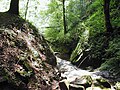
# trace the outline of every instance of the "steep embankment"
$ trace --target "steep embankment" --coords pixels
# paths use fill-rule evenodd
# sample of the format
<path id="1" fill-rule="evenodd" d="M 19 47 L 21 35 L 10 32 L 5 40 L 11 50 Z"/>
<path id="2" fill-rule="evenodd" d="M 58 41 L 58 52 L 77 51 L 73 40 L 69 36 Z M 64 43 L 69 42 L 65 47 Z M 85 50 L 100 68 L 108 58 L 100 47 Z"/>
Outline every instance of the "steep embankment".
<path id="1" fill-rule="evenodd" d="M 58 80 L 57 73 L 55 70 L 56 63 L 56 59 L 46 42 L 43 36 L 39 34 L 38 33 L 37 29 L 29 23 L 22 19 L 17 16 L 8 14 L 6 13 L 0 13 L 0 90 L 8 90 L 52 90 L 56 88 Z"/>

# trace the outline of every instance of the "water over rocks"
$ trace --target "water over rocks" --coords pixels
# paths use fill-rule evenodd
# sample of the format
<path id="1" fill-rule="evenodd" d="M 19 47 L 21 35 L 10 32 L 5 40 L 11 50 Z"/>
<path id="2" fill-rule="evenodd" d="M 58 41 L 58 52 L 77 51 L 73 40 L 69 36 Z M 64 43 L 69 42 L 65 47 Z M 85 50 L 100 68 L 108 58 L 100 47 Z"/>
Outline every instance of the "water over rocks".
<path id="1" fill-rule="evenodd" d="M 117 88 L 117 85 L 116 87 L 114 81 L 111 80 L 106 77 L 110 77 L 109 72 L 107 71 L 102 72 L 98 71 L 91 72 L 88 70 L 83 70 L 79 68 L 78 68 L 70 63 L 69 61 L 63 60 L 57 57 L 57 66 L 61 73 L 61 80 L 59 84 L 61 89 L 62 90 L 120 90 L 115 88 Z"/>

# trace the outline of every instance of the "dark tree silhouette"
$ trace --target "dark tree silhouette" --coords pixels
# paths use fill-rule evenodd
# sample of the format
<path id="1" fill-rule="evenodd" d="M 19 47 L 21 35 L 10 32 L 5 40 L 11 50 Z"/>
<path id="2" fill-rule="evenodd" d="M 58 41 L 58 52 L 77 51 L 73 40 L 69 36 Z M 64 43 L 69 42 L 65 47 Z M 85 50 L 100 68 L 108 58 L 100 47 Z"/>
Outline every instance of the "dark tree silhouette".
<path id="1" fill-rule="evenodd" d="M 64 34 L 68 33 L 67 32 L 67 30 L 66 25 L 67 27 L 66 23 L 65 12 L 65 0 L 62 1 L 63 5 L 63 20 L 64 30 Z"/>
<path id="2" fill-rule="evenodd" d="M 110 0 L 104 0 L 104 11 L 105 19 L 105 23 L 106 31 L 109 32 L 113 32 L 113 30 L 112 26 L 110 22 L 110 12 L 109 8 L 110 4 Z"/>
<path id="3" fill-rule="evenodd" d="M 8 11 L 8 13 L 13 14 L 19 15 L 19 0 L 11 0 L 10 7 Z"/>

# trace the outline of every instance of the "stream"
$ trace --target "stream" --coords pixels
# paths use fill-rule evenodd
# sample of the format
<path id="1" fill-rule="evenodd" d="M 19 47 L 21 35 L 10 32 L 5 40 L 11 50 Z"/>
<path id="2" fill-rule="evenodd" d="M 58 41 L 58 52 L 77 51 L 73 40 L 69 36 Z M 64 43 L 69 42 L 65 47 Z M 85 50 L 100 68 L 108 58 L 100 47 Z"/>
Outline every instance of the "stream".
<path id="1" fill-rule="evenodd" d="M 65 87 L 60 90 L 103 90 L 105 89 L 106 90 L 107 87 L 107 90 L 118 90 L 114 88 L 116 88 L 112 81 L 111 81 L 107 78 L 110 77 L 109 72 L 107 71 L 101 72 L 96 70 L 96 71 L 91 72 L 88 70 L 83 70 L 79 68 L 74 65 L 72 65 L 70 61 L 63 60 L 57 57 L 57 66 L 59 70 L 61 73 L 61 77 L 65 78 L 61 80 L 61 87 Z M 72 89 L 71 88 L 72 86 Z"/>
<path id="2" fill-rule="evenodd" d="M 77 78 L 81 76 L 88 75 L 92 75 L 93 73 L 94 72 L 90 72 L 86 70 L 83 70 L 73 65 L 72 65 L 70 61 L 63 60 L 59 58 L 57 58 L 57 66 L 61 72 L 61 76 L 63 77 L 67 77 L 68 80 L 70 80 L 70 82 L 75 80 Z"/>

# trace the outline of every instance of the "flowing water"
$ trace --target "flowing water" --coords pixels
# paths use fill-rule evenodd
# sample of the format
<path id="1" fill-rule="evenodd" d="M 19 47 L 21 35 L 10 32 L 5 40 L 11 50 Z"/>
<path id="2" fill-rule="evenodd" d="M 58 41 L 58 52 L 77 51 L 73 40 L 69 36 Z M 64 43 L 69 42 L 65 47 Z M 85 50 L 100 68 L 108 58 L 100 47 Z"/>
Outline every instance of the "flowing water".
<path id="1" fill-rule="evenodd" d="M 57 66 L 58 68 L 61 72 L 61 76 L 64 77 L 68 77 L 66 78 L 70 81 L 72 81 L 79 77 L 86 75 L 93 75 L 91 76 L 95 75 L 94 72 L 90 72 L 87 70 L 83 70 L 77 67 L 70 63 L 72 62 L 64 60 L 63 60 L 57 57 Z"/>
<path id="2" fill-rule="evenodd" d="M 109 78 L 110 76 L 108 72 L 103 72 L 97 71 L 91 72 L 87 70 L 83 70 L 79 68 L 72 64 L 71 63 L 70 61 L 63 60 L 57 57 L 57 66 L 61 73 L 61 77 L 65 77 L 68 82 L 76 82 L 77 79 L 77 84 L 82 82 L 81 81 L 80 79 L 81 77 L 87 75 L 85 76 L 89 76 L 93 79 L 92 80 L 102 79 L 104 75 L 105 78 Z M 106 90 L 116 90 L 118 89 L 114 89 L 114 87 L 107 82 L 108 80 L 105 82 L 108 83 L 110 87 L 108 88 L 111 88 Z M 101 89 L 91 89 L 94 90 L 103 90 Z"/>

